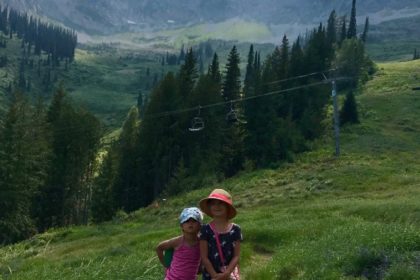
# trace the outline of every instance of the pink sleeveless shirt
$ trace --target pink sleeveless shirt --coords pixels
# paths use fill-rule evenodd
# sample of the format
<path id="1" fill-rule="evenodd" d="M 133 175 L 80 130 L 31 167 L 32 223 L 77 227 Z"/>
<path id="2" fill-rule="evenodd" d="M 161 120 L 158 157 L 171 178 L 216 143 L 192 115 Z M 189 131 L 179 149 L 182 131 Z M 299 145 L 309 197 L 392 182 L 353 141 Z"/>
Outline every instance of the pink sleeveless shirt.
<path id="1" fill-rule="evenodd" d="M 199 267 L 200 263 L 200 256 L 199 243 L 191 247 L 186 244 L 185 245 L 184 238 L 179 248 L 175 250 L 172 261 L 170 266 L 167 270 L 165 280 L 196 280 Z"/>

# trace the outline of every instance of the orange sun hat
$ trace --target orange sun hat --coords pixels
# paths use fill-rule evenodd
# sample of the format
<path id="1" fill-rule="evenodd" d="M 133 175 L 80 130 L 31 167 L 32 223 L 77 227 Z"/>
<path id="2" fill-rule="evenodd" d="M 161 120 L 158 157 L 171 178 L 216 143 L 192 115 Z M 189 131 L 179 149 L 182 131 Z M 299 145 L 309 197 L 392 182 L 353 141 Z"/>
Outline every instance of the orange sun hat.
<path id="1" fill-rule="evenodd" d="M 203 212 L 209 216 L 212 217 L 208 202 L 211 200 L 218 200 L 222 201 L 227 204 L 228 208 L 228 214 L 227 218 L 230 219 L 234 218 L 236 215 L 236 210 L 233 204 L 232 198 L 230 194 L 226 191 L 222 189 L 214 189 L 207 198 L 202 199 L 199 203 L 199 206 L 202 211 Z"/>

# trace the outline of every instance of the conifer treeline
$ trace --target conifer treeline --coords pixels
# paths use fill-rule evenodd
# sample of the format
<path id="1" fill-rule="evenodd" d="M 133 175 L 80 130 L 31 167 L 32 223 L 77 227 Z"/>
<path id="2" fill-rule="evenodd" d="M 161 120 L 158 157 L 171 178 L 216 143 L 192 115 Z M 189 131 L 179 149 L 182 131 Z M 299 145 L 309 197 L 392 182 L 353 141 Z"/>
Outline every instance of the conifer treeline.
<path id="1" fill-rule="evenodd" d="M 90 113 L 74 106 L 65 96 L 64 90 L 60 89 L 56 93 L 50 106 L 46 109 L 41 102 L 32 107 L 24 96 L 18 93 L 14 95 L 7 115 L 0 126 L 0 210 L 0 244 L 10 243 L 27 238 L 36 233 L 52 227 L 58 227 L 76 224 L 87 224 L 89 217 L 89 211 L 91 203 L 92 185 L 101 133 L 99 121 Z"/>
<path id="2" fill-rule="evenodd" d="M 29 16 L 25 13 L 21 13 L 9 8 L 0 6 L 0 30 L 7 36 L 13 37 L 13 34 L 16 34 L 18 38 L 22 39 L 28 46 L 29 51 L 33 45 L 34 49 L 34 54 L 40 55 L 42 50 L 43 51 L 51 55 L 54 61 L 61 59 L 69 59 L 71 62 L 74 58 L 75 49 L 77 44 L 77 34 L 73 31 L 59 26 L 44 22 L 32 16 Z"/>
<path id="3" fill-rule="evenodd" d="M 168 73 L 151 94 L 149 102 L 142 113 L 143 117 L 139 122 L 138 109 L 134 108 L 130 111 L 119 139 L 110 149 L 100 172 L 93 196 L 94 205 L 92 213 L 95 222 L 110 219 L 118 209 L 130 211 L 146 206 L 162 194 L 169 195 L 186 191 L 233 176 L 246 167 L 268 167 L 292 158 L 294 154 L 308 149 L 308 142 L 324 135 L 326 107 L 330 100 L 330 85 L 323 85 L 267 96 L 262 96 L 269 92 L 306 85 L 323 80 L 322 74 L 295 79 L 287 79 L 310 73 L 326 71 L 337 66 L 339 74 L 353 77 L 355 82 L 347 83 L 347 87 L 355 87 L 373 68 L 372 62 L 366 57 L 362 38 L 358 38 L 356 30 L 355 11 L 353 6 L 349 29 L 337 19 L 335 12 L 331 13 L 327 26 L 321 24 L 305 38 L 299 38 L 291 45 L 285 35 L 281 43 L 262 63 L 260 54 L 251 46 L 249 51 L 244 83 L 240 81 L 239 55 L 235 46 L 230 51 L 224 71 L 220 71 L 218 57 L 216 53 L 206 74 L 199 75 L 197 57 L 191 48 L 186 53 L 184 63 L 177 74 Z M 192 132 L 197 117 L 204 122 L 198 126 L 204 129 Z M 200 106 L 217 103 L 225 105 L 200 109 Z M 197 108 L 196 112 L 182 112 L 187 108 Z M 230 102 L 243 98 L 244 102 Z M 339 37 L 344 28 L 345 36 Z"/>

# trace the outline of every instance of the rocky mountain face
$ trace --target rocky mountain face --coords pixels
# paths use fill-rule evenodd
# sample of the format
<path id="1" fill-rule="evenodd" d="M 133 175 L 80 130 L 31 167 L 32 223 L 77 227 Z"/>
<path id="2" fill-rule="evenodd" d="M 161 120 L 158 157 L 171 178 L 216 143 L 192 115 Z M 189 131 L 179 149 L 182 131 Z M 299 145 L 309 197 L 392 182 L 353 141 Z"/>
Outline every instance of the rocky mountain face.
<path id="1" fill-rule="evenodd" d="M 153 30 L 190 25 L 206 22 L 217 22 L 235 18 L 241 18 L 247 20 L 260 22 L 268 25 L 289 24 L 314 24 L 325 20 L 334 8 L 340 15 L 350 14 L 351 0 L 219 0 L 84 0 L 0 0 L 2 6 L 7 5 L 24 11 L 53 19 L 79 31 L 90 33 L 109 34 L 128 31 L 143 30 Z M 387 17 L 403 17 L 420 14 L 419 0 L 359 0 L 357 4 L 358 16 L 370 15 L 373 23 Z"/>

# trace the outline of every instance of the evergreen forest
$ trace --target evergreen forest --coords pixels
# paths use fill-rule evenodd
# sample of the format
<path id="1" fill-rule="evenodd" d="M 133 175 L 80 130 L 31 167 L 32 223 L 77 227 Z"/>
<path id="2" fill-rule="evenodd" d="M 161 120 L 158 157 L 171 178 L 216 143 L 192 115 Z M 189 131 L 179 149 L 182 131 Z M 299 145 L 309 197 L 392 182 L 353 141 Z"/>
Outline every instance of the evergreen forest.
<path id="1" fill-rule="evenodd" d="M 245 73 L 241 73 L 240 58 L 236 45 L 231 45 L 225 65 L 221 65 L 218 54 L 207 45 L 182 50 L 178 58 L 168 54 L 162 58 L 162 64 L 179 65 L 178 70 L 166 72 L 147 95 L 139 94 L 136 105 L 129 110 L 118 137 L 103 146 L 104 131 L 100 121 L 91 113 L 73 102 L 61 84 L 47 103 L 41 94 L 36 98 L 27 94 L 27 87 L 16 87 L 9 94 L 9 107 L 0 128 L 0 202 L 2 210 L 0 222 L 0 243 L 12 243 L 52 228 L 103 222 L 111 219 L 121 211 L 128 213 L 149 205 L 156 199 L 190 191 L 205 185 L 216 184 L 241 172 L 264 168 L 274 168 L 285 162 L 292 162 L 297 154 L 310 150 L 313 143 L 329 134 L 332 126 L 331 105 L 331 82 L 336 79 L 340 90 L 348 93 L 340 117 L 342 123 L 357 123 L 357 109 L 352 92 L 368 80 L 375 70 L 375 66 L 365 53 L 365 43 L 368 27 L 368 20 L 362 35 L 357 34 L 355 0 L 349 21 L 331 11 L 328 21 L 292 42 L 285 35 L 280 44 L 265 57 L 251 44 L 247 56 Z M 4 8 L 2 12 L 1 39 L 7 44 L 6 36 L 21 38 L 23 55 L 46 55 L 50 65 L 57 65 L 63 60 L 72 64 L 77 39 L 74 32 L 50 24 L 46 24 L 29 16 Z M 212 58 L 207 69 L 203 69 L 203 57 Z M 28 65 L 23 58 L 21 65 Z"/>

